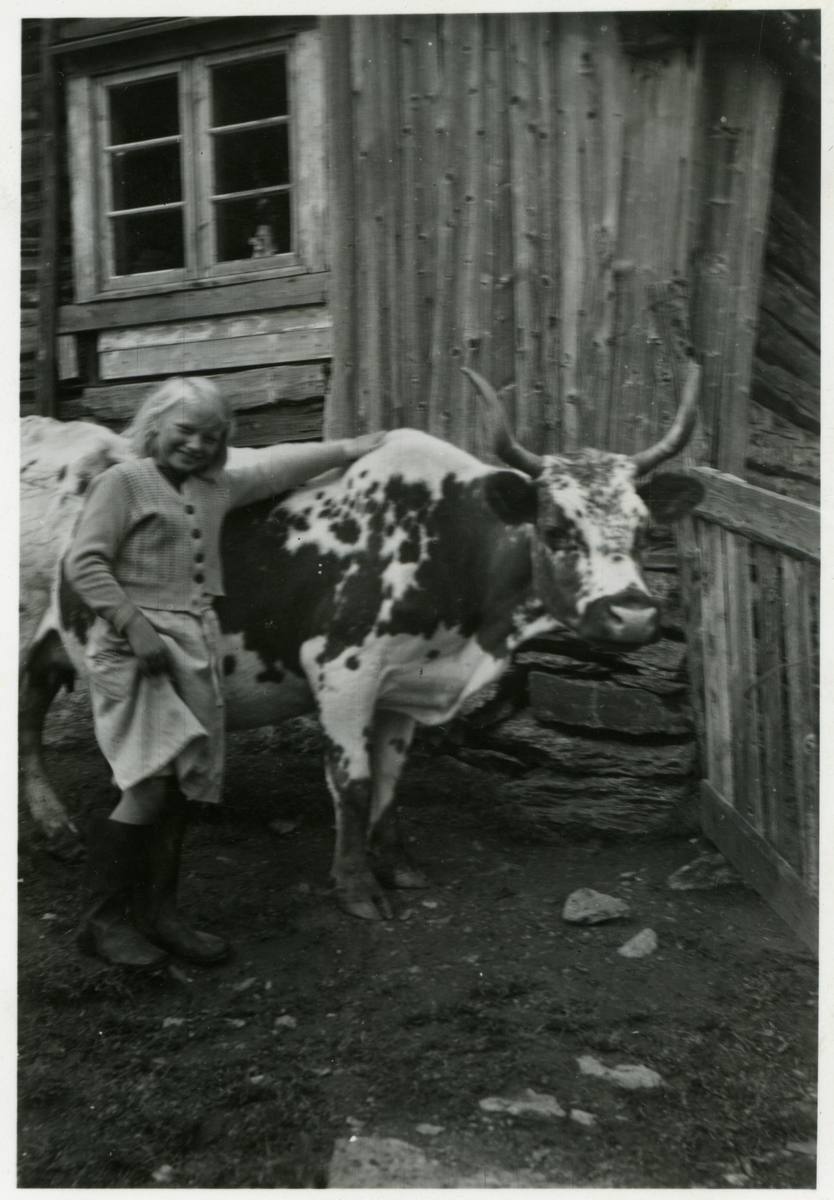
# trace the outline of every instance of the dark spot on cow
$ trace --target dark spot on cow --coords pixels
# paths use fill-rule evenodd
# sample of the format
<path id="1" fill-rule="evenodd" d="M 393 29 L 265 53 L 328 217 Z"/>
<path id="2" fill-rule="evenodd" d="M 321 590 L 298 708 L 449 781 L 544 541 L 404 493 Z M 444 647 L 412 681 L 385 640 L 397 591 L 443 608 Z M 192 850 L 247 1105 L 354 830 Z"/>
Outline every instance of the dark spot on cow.
<path id="1" fill-rule="evenodd" d="M 420 553 L 420 538 L 419 529 L 414 528 L 400 545 L 398 555 L 399 561 L 403 563 L 419 561 Z"/>
<path id="2" fill-rule="evenodd" d="M 378 479 L 369 485 L 366 490 L 366 496 L 370 497 L 378 490 L 380 485 Z"/>
<path id="3" fill-rule="evenodd" d="M 288 518 L 288 523 L 291 528 L 297 531 L 304 532 L 309 531 L 309 522 L 303 513 L 293 513 Z"/>
<path id="4" fill-rule="evenodd" d="M 223 675 L 227 677 L 233 674 L 236 669 L 237 663 L 234 655 L 225 655 L 223 658 L 222 665 Z"/>
<path id="5" fill-rule="evenodd" d="M 256 679 L 259 682 L 269 682 L 279 684 L 285 679 L 285 672 L 283 671 L 274 664 L 270 664 L 263 670 L 257 674 Z"/>
<path id="6" fill-rule="evenodd" d="M 72 632 L 78 639 L 82 645 L 86 645 L 89 630 L 95 619 L 95 614 L 83 601 L 66 578 L 63 563 L 60 572 L 59 592 L 58 596 L 61 622 L 64 628 Z"/>
<path id="7" fill-rule="evenodd" d="M 315 498 L 316 500 L 320 500 L 324 497 L 324 493 L 323 491 L 319 491 L 315 493 Z"/>
<path id="8" fill-rule="evenodd" d="M 367 477 L 368 473 L 368 472 L 367 468 L 359 472 L 359 478 L 363 478 Z"/>
<path id="9" fill-rule="evenodd" d="M 75 494 L 79 496 L 84 495 L 89 485 L 90 479 L 83 475 L 79 477 L 77 485 L 75 489 Z"/>
<path id="10" fill-rule="evenodd" d="M 427 661 L 431 661 L 439 657 L 440 651 L 437 649 L 433 649 L 427 652 L 426 657 Z"/>
<path id="11" fill-rule="evenodd" d="M 351 655 L 345 662 L 346 667 L 351 670 L 357 670 L 360 664 L 358 659 L 355 655 Z"/>
<path id="12" fill-rule="evenodd" d="M 334 536 L 340 541 L 346 544 L 355 544 L 359 539 L 361 531 L 359 524 L 353 517 L 343 517 L 342 519 L 330 525 L 330 529 Z"/>
<path id="13" fill-rule="evenodd" d="M 59 470 L 57 474 L 57 479 L 62 482 L 65 477 L 67 470 L 66 466 L 62 466 Z"/>

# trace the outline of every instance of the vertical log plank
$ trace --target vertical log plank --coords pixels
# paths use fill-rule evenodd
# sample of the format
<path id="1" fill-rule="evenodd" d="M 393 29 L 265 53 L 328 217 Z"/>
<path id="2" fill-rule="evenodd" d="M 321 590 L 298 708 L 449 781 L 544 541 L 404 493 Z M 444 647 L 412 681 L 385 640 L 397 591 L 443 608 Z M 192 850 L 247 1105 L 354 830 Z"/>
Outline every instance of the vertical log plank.
<path id="1" fill-rule="evenodd" d="M 403 264 L 401 251 L 403 222 L 400 179 L 400 126 L 399 107 L 398 18 L 394 16 L 375 17 L 379 25 L 377 48 L 376 92 L 381 130 L 377 185 L 380 190 L 378 221 L 380 225 L 381 283 L 382 294 L 380 344 L 382 363 L 381 427 L 391 428 L 403 426 L 404 404 L 402 386 L 403 309 L 404 273 L 413 269 L 413 263 Z"/>
<path id="2" fill-rule="evenodd" d="M 378 73 L 378 54 L 379 26 L 375 18 L 353 16 L 352 21 L 352 81 L 356 119 L 355 133 L 357 152 L 356 180 L 357 324 L 357 351 L 356 426 L 360 432 L 380 428 L 383 420 L 382 399 L 380 310 L 381 306 L 380 231 L 381 216 L 378 184 L 380 148 L 379 115 L 375 83 Z"/>
<path id="3" fill-rule="evenodd" d="M 814 892 L 818 892 L 818 834 L 816 750 L 818 725 L 813 684 L 813 663 L 816 651 L 811 638 L 811 615 L 808 573 L 816 570 L 815 564 L 804 563 L 784 554 L 781 560 L 782 586 L 782 609 L 784 626 L 789 730 L 791 743 L 795 798 L 800 835 L 802 877 Z"/>
<path id="4" fill-rule="evenodd" d="M 582 95 L 580 76 L 584 43 L 580 18 L 576 14 L 559 14 L 559 105 L 560 177 L 562 186 L 560 307 L 562 322 L 561 355 L 562 377 L 560 388 L 563 451 L 576 450 L 580 444 L 581 414 L 578 376 L 579 362 L 579 314 L 582 303 L 585 254 L 582 214 L 583 197 L 581 187 L 580 160 L 580 114 Z"/>
<path id="5" fill-rule="evenodd" d="M 463 129 L 463 173 L 460 206 L 460 249 L 456 274 L 454 307 L 460 330 L 458 356 L 453 356 L 453 368 L 450 382 L 451 436 L 454 443 L 473 451 L 477 445 L 476 422 L 477 411 L 470 384 L 455 367 L 464 365 L 475 368 L 481 340 L 480 307 L 480 279 L 483 190 L 483 18 L 473 15 L 459 18 L 465 85 L 461 122 Z"/>
<path id="6" fill-rule="evenodd" d="M 448 402 L 448 362 L 449 326 L 451 310 L 454 236 L 455 232 L 454 199 L 455 175 L 450 147 L 452 121 L 454 117 L 452 100 L 454 85 L 454 71 L 448 59 L 454 55 L 455 41 L 451 17 L 445 16 L 440 19 L 444 54 L 443 73 L 435 104 L 434 131 L 437 148 L 435 162 L 438 197 L 436 215 L 436 255 L 432 328 L 429 358 L 428 425 L 430 433 L 447 439 L 450 421 Z"/>
<path id="7" fill-rule="evenodd" d="M 419 142 L 419 99 L 417 70 L 417 42 L 420 35 L 421 19 L 404 15 L 400 18 L 399 41 L 399 103 L 400 107 L 399 150 L 401 165 L 402 257 L 401 267 L 402 357 L 401 387 L 402 395 L 401 424 L 420 428 L 420 394 L 422 383 L 420 367 L 419 332 L 420 326 L 417 191 Z"/>
<path id="8" fill-rule="evenodd" d="M 532 447 L 543 453 L 553 453 L 561 447 L 561 410 L 559 400 L 559 364 L 560 348 L 559 319 L 559 215 L 557 166 L 555 73 L 556 33 L 553 15 L 546 13 L 538 17 L 538 27 L 535 37 L 538 61 L 539 95 L 539 199 L 541 250 L 539 262 L 540 278 L 540 311 L 542 399 L 540 445 Z"/>
<path id="9" fill-rule="evenodd" d="M 759 610 L 761 622 L 759 641 L 759 686 L 762 721 L 762 757 L 764 772 L 764 795 L 766 834 L 767 840 L 783 854 L 780 806 L 785 793 L 784 780 L 784 751 L 782 690 L 783 684 L 782 622 L 781 617 L 781 591 L 778 552 L 757 544 L 755 554 L 759 583 Z"/>
<path id="10" fill-rule="evenodd" d="M 685 610 L 687 651 L 687 666 L 690 680 L 693 714 L 703 772 L 707 766 L 705 700 L 705 668 L 702 602 L 703 582 L 701 559 L 695 518 L 687 516 L 675 525 L 676 541 L 680 564 L 681 587 Z"/>
<path id="11" fill-rule="evenodd" d="M 728 804 L 735 805 L 732 751 L 733 733 L 731 721 L 728 661 L 728 638 L 725 581 L 725 566 L 722 553 L 722 531 L 717 527 L 700 522 L 698 533 L 704 579 L 702 603 L 705 663 L 709 664 L 705 674 L 706 730 L 709 782 Z"/>
<path id="12" fill-rule="evenodd" d="M 330 192 L 332 277 L 330 299 L 334 319 L 332 380 L 325 408 L 324 435 L 329 439 L 355 434 L 356 384 L 355 338 L 356 334 L 355 191 L 353 151 L 353 117 L 351 83 L 351 23 L 348 17 L 329 17 L 322 20 L 326 95 Z"/>
<path id="13" fill-rule="evenodd" d="M 760 834 L 764 830 L 761 786 L 761 767 L 759 749 L 758 692 L 755 673 L 756 653 L 752 620 L 752 594 L 750 584 L 750 544 L 748 539 L 724 530 L 722 538 L 725 558 L 728 621 L 728 636 L 733 744 L 733 766 L 736 789 L 736 806 Z"/>
<path id="14" fill-rule="evenodd" d="M 527 36 L 530 19 L 527 15 L 512 16 L 508 18 L 510 169 L 512 206 L 513 288 L 515 344 L 516 435 L 522 444 L 532 446 L 538 422 L 534 399 L 534 359 L 535 317 L 532 280 L 533 260 L 533 243 L 536 237 L 534 200 L 535 170 L 534 150 L 531 146 L 532 103 L 531 90 L 531 66 Z"/>
<path id="15" fill-rule="evenodd" d="M 46 19 L 41 22 L 40 72 L 42 89 L 42 99 L 40 251 L 38 270 L 38 346 L 36 360 L 36 401 L 38 414 L 53 418 L 57 416 L 57 387 L 56 350 L 59 250 L 59 220 L 57 128 L 57 90 L 56 67 L 51 51 L 54 21 Z"/>

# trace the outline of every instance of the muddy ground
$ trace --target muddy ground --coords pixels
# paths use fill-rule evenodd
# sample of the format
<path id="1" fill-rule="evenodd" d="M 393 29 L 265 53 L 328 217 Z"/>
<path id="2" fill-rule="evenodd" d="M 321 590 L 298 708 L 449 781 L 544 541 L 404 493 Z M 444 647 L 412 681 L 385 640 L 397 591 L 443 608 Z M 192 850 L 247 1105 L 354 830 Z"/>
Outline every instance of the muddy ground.
<path id="1" fill-rule="evenodd" d="M 20 858 L 19 1181 L 23 1187 L 323 1187 L 337 1139 L 348 1152 L 372 1137 L 394 1137 L 421 1148 L 447 1179 L 555 1186 L 813 1188 L 815 1180 L 817 971 L 813 958 L 753 892 L 739 885 L 705 892 L 670 892 L 665 878 L 704 848 L 697 840 L 533 843 L 518 836 L 501 802 L 501 779 L 466 766 L 438 741 L 416 745 L 399 795 L 402 821 L 415 858 L 433 880 L 427 891 L 395 894 L 393 922 L 365 923 L 337 911 L 326 884 L 334 831 L 314 724 L 301 721 L 231 738 L 226 804 L 199 814 L 189 834 L 181 899 L 191 919 L 235 942 L 234 959 L 212 970 L 172 965 L 146 977 L 124 973 L 77 954 L 71 937 L 81 898 L 82 869 L 26 847 Z M 112 799 L 106 769 L 91 739 L 83 699 L 64 704 L 50 728 L 49 769 L 75 813 L 105 807 Z M 565 896 L 585 886 L 628 900 L 629 919 L 584 930 L 560 919 Z M 566 1118 L 513 1117 L 481 1110 L 478 1101 L 491 1096 L 520 1096 L 529 1088 L 596 1117 L 592 1128 Z M 607 1064 L 641 1063 L 663 1076 L 661 1089 L 627 1091 L 578 1070 L 583 1054 Z M 648 958 L 627 960 L 615 950 L 647 925 L 657 932 L 660 948 Z M 296 829 L 281 834 L 268 828 L 277 819 Z"/>

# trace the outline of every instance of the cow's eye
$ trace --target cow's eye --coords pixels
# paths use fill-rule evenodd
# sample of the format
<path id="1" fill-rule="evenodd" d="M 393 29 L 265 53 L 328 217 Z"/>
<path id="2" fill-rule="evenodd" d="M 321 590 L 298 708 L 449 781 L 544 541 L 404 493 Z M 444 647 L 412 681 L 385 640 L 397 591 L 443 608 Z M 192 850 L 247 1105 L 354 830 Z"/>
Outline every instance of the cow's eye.
<path id="1" fill-rule="evenodd" d="M 556 526 L 548 528 L 544 532 L 544 539 L 549 549 L 555 553 L 572 551 L 576 549 L 576 539 L 574 534 L 569 530 L 564 527 Z"/>

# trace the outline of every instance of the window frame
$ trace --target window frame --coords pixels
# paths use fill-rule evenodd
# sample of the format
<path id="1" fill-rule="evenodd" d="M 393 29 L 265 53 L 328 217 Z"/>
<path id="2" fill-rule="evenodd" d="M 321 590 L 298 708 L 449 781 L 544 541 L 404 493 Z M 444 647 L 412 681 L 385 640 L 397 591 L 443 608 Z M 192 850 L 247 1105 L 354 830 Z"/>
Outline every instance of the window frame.
<path id="1" fill-rule="evenodd" d="M 320 30 L 308 29 L 285 36 L 272 37 L 267 44 L 243 46 L 192 54 L 122 70 L 115 69 L 69 77 L 68 82 L 68 128 L 75 302 L 275 278 L 326 270 L 326 186 L 324 132 L 324 84 Z M 287 56 L 292 251 L 265 258 L 253 258 L 216 263 L 216 234 L 211 212 L 212 172 L 210 117 L 210 73 L 213 66 L 268 57 L 280 52 Z M 107 89 L 113 85 L 173 75 L 178 77 L 183 198 L 185 267 L 130 275 L 116 275 L 107 158 Z"/>

